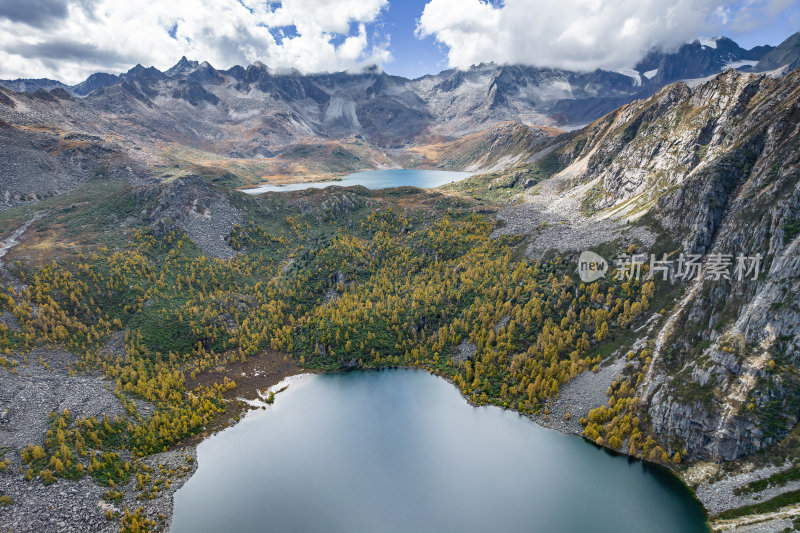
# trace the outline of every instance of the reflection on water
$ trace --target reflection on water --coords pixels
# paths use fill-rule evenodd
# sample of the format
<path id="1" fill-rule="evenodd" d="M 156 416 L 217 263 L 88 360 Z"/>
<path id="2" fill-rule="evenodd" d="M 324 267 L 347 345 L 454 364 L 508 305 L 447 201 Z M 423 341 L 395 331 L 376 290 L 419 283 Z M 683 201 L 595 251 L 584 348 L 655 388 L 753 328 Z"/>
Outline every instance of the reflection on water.
<path id="1" fill-rule="evenodd" d="M 208 439 L 198 447 L 199 471 L 176 494 L 172 533 L 235 532 L 318 532 L 323 533 L 424 532 L 661 533 L 707 532 L 703 510 L 676 478 L 659 468 L 604 451 L 579 438 L 545 429 L 511 411 L 468 405 L 453 385 L 419 370 L 395 369 L 305 376 L 294 381 L 269 410 L 252 412 L 242 422 Z"/>

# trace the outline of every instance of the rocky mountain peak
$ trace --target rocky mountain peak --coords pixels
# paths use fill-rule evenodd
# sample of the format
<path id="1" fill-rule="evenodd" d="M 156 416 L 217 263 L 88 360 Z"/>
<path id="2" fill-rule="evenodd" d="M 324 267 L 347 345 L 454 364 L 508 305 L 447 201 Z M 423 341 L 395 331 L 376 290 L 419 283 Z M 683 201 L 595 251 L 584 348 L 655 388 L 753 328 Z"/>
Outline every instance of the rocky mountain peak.
<path id="1" fill-rule="evenodd" d="M 172 67 L 164 73 L 168 76 L 173 77 L 177 75 L 185 74 L 198 68 L 199 64 L 197 61 L 187 59 L 186 56 L 182 56 L 180 60 Z"/>
<path id="2" fill-rule="evenodd" d="M 792 70 L 800 66 L 800 31 L 791 36 L 775 48 L 770 50 L 764 55 L 756 66 L 756 70 L 761 71 L 770 71 L 786 66 L 788 70 Z"/>
<path id="3" fill-rule="evenodd" d="M 119 76 L 107 73 L 94 73 L 82 82 L 72 87 L 72 92 L 79 96 L 85 96 L 96 90 L 111 86 L 120 81 L 120 77 Z"/>

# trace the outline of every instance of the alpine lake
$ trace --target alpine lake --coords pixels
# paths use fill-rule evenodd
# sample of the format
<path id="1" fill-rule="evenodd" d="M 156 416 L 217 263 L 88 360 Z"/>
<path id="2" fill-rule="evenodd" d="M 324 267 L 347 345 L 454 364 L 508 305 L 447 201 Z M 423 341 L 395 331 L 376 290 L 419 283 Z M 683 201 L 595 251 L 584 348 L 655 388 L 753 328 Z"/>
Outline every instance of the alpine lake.
<path id="1" fill-rule="evenodd" d="M 434 532 L 649 533 L 707 533 L 706 514 L 687 488 L 665 469 L 606 451 L 576 436 L 549 430 L 510 410 L 470 406 L 451 383 L 420 370 L 388 369 L 327 374 L 306 374 L 290 378 L 272 390 L 288 385 L 267 408 L 250 411 L 240 422 L 204 440 L 197 449 L 198 471 L 176 494 L 172 533 L 198 533 L 218 531 L 316 533 Z"/>

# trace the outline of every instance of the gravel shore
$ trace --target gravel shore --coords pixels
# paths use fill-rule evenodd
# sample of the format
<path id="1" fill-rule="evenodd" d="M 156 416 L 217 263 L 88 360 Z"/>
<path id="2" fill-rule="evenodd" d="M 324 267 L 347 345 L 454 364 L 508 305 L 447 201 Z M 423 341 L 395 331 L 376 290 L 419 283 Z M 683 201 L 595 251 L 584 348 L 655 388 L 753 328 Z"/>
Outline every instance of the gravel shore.
<path id="1" fill-rule="evenodd" d="M 77 357 L 68 351 L 59 348 L 34 350 L 25 357 L 11 356 L 18 364 L 0 368 L 0 410 L 7 410 L 8 422 L 0 424 L 0 449 L 10 464 L 0 475 L 0 494 L 10 498 L 13 504 L 0 507 L 0 521 L 3 533 L 116 532 L 120 530 L 120 514 L 125 507 L 132 510 L 142 507 L 146 516 L 155 521 L 159 528 L 167 528 L 172 514 L 172 496 L 196 469 L 195 448 L 190 446 L 146 457 L 141 462 L 152 470 L 151 477 L 170 478 L 170 487 L 163 483 L 153 499 L 138 500 L 133 477 L 125 487 L 116 488 L 125 495 L 119 503 L 109 503 L 103 499 L 108 487 L 97 485 L 89 475 L 75 481 L 58 479 L 50 485 L 44 485 L 40 479 L 26 480 L 24 474 L 26 468 L 20 457 L 20 450 L 30 444 L 41 444 L 49 427 L 49 413 L 68 410 L 73 419 L 94 416 L 102 421 L 103 415 L 125 417 L 125 412 L 119 399 L 114 395 L 109 383 L 101 377 L 69 372 Z M 136 402 L 143 414 L 147 414 L 153 409 L 145 402 Z M 114 512 L 116 517 L 108 519 L 106 510 Z M 123 450 L 122 459 L 132 460 Z"/>
<path id="2" fill-rule="evenodd" d="M 561 432 L 582 435 L 583 429 L 579 422 L 580 418 L 586 416 L 590 410 L 606 404 L 608 400 L 606 390 L 622 371 L 626 362 L 626 357 L 620 357 L 595 372 L 585 371 L 560 388 L 558 398 L 549 403 L 549 415 L 534 415 L 534 420 L 541 425 Z M 570 419 L 566 420 L 566 414 L 570 412 Z"/>
<path id="3" fill-rule="evenodd" d="M 57 479 L 53 484 L 46 486 L 39 480 L 27 481 L 16 469 L 21 464 L 15 459 L 6 472 L 0 475 L 0 493 L 9 496 L 13 503 L 8 506 L 0 506 L 0 520 L 4 533 L 84 533 L 88 532 L 115 533 L 120 531 L 120 514 L 125 507 L 133 511 L 141 507 L 145 515 L 156 523 L 156 530 L 168 530 L 173 510 L 173 495 L 191 476 L 197 468 L 194 447 L 187 447 L 146 457 L 143 461 L 153 471 L 152 476 L 170 477 L 170 487 L 163 486 L 154 499 L 136 500 L 135 482 L 133 476 L 126 486 L 116 489 L 126 494 L 119 503 L 109 503 L 103 498 L 108 488 L 98 485 L 88 476 L 76 481 Z M 161 474 L 162 470 L 167 472 L 174 471 L 176 475 L 170 476 Z M 110 520 L 105 513 L 109 510 L 115 514 Z"/>

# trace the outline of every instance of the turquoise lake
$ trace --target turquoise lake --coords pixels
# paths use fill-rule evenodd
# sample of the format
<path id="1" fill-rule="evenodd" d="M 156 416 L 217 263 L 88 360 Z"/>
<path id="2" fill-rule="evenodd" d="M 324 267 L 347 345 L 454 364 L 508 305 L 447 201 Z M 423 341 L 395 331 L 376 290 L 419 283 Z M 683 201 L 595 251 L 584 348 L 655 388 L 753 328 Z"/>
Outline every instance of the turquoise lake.
<path id="1" fill-rule="evenodd" d="M 259 194 L 272 191 L 288 191 L 303 190 L 311 188 L 324 188 L 330 186 L 349 187 L 347 186 L 361 185 L 371 189 L 378 189 L 405 186 L 412 186 L 422 188 L 435 188 L 450 183 L 462 180 L 471 175 L 470 172 L 406 169 L 392 169 L 388 170 L 371 170 L 358 172 L 347 175 L 340 180 L 302 183 L 283 185 L 262 185 L 255 188 L 241 190 L 249 194 Z"/>
<path id="2" fill-rule="evenodd" d="M 237 532 L 345 533 L 408 532 L 674 533 L 707 532 L 704 512 L 685 486 L 665 470 L 600 449 L 582 439 L 543 428 L 528 419 L 497 407 L 470 407 L 451 383 L 419 370 L 393 369 L 295 377 L 267 410 L 252 411 L 241 422 L 203 441 L 197 449 L 198 471 L 176 494 L 172 533 Z"/>

